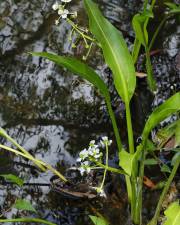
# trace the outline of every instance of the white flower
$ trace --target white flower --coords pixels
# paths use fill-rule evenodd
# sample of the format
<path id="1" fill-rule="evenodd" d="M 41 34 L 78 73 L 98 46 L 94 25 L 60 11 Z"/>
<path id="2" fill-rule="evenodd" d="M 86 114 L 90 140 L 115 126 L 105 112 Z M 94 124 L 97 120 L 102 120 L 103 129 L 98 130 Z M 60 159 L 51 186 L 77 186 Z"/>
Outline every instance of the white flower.
<path id="1" fill-rule="evenodd" d="M 81 162 L 82 161 L 82 157 L 81 159 L 80 157 L 76 159 L 77 162 Z"/>
<path id="2" fill-rule="evenodd" d="M 81 175 L 83 176 L 86 170 L 82 167 L 80 167 L 79 170 Z"/>
<path id="3" fill-rule="evenodd" d="M 67 16 L 69 13 L 70 12 L 66 9 L 60 9 L 59 8 L 58 13 L 63 19 L 67 18 Z"/>
<path id="4" fill-rule="evenodd" d="M 99 192 L 99 196 L 102 197 L 106 198 L 107 197 L 106 194 L 102 188 Z"/>
<path id="5" fill-rule="evenodd" d="M 86 170 L 87 173 L 90 173 L 91 169 L 90 167 L 87 167 Z"/>
<path id="6" fill-rule="evenodd" d="M 104 142 L 108 141 L 108 137 L 107 136 L 103 136 L 105 137 L 102 137 L 102 139 Z"/>
<path id="7" fill-rule="evenodd" d="M 80 167 L 79 170 L 82 176 L 83 175 L 84 175 L 85 172 L 88 173 L 92 170 L 91 169 L 89 165 L 90 164 L 89 161 L 84 161 L 86 162 L 82 162 Z"/>
<path id="8" fill-rule="evenodd" d="M 73 14 L 73 17 L 76 18 L 77 16 L 77 12 L 76 10 Z"/>
<path id="9" fill-rule="evenodd" d="M 89 161 L 85 161 L 81 164 L 84 166 L 88 166 L 89 165 Z"/>
<path id="10" fill-rule="evenodd" d="M 102 157 L 102 153 L 100 153 L 95 155 L 94 154 L 94 158 L 98 159 L 98 158 Z"/>
<path id="11" fill-rule="evenodd" d="M 94 146 L 95 144 L 95 140 L 91 140 L 89 144 L 90 146 Z"/>
<path id="12" fill-rule="evenodd" d="M 57 10 L 59 7 L 59 6 L 58 2 L 55 2 L 52 7 L 53 10 Z"/>
<path id="13" fill-rule="evenodd" d="M 55 20 L 55 25 L 58 25 L 59 24 L 59 20 Z"/>
<path id="14" fill-rule="evenodd" d="M 102 197 L 106 198 L 107 197 L 106 194 L 102 188 L 98 187 L 91 187 L 91 189 L 95 189 L 99 196 Z"/>
<path id="15" fill-rule="evenodd" d="M 92 148 L 91 145 L 88 149 L 89 155 L 94 156 L 98 154 L 99 154 L 100 150 L 99 151 L 98 145 L 94 145 Z"/>
<path id="16" fill-rule="evenodd" d="M 105 136 L 101 138 L 103 139 L 100 141 L 101 146 L 104 147 L 107 145 L 111 146 L 110 145 L 112 144 L 112 140 L 108 140 L 108 138 L 109 137 Z"/>
<path id="17" fill-rule="evenodd" d="M 65 3 L 71 2 L 71 0 L 60 0 Z"/>
<path id="18" fill-rule="evenodd" d="M 82 150 L 79 154 L 80 158 L 83 160 L 88 157 L 89 153 L 87 149 Z"/>

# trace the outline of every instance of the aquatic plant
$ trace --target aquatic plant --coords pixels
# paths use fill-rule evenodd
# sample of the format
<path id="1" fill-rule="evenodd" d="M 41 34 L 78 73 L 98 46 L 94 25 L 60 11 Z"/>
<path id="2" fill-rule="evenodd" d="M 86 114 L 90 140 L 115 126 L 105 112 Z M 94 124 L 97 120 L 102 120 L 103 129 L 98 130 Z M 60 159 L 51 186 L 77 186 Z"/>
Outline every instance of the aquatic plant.
<path id="1" fill-rule="evenodd" d="M 107 85 L 93 69 L 83 62 L 74 58 L 70 57 L 59 56 L 51 53 L 41 52 L 31 53 L 32 55 L 46 58 L 65 68 L 87 80 L 97 88 L 105 100 L 107 108 L 112 124 L 117 145 L 119 157 L 119 168 L 113 168 L 108 165 L 108 147 L 112 142 L 106 137 L 102 138 L 102 143 L 105 148 L 105 165 L 102 161 L 102 153 L 99 146 L 95 144 L 95 141 L 91 141 L 88 148 L 81 151 L 77 161 L 80 163 L 80 173 L 88 172 L 92 169 L 100 168 L 104 170 L 103 180 L 100 187 L 96 187 L 97 192 L 103 194 L 103 188 L 107 171 L 118 173 L 125 175 L 128 196 L 131 207 L 131 213 L 132 221 L 136 224 L 142 224 L 142 198 L 143 182 L 145 163 L 150 150 L 149 143 L 149 137 L 152 130 L 162 121 L 173 114 L 179 112 L 180 108 L 180 93 L 176 93 L 153 111 L 146 123 L 141 136 L 143 141 L 137 146 L 135 146 L 131 118 L 130 103 L 136 87 L 136 82 L 135 63 L 139 53 L 140 46 L 143 45 L 146 53 L 146 64 L 148 76 L 148 81 L 150 88 L 154 91 L 156 87 L 154 78 L 153 78 L 149 52 L 159 31 L 159 27 L 155 35 L 149 44 L 148 38 L 147 25 L 149 19 L 153 16 L 152 11 L 155 1 L 152 1 L 150 8 L 147 7 L 148 0 L 144 3 L 144 11 L 135 16 L 133 20 L 133 26 L 136 33 L 136 38 L 132 55 L 129 51 L 122 35 L 102 14 L 96 4 L 90 0 L 84 0 L 84 4 L 89 18 L 89 24 L 90 30 L 94 36 L 88 35 L 89 29 L 81 28 L 72 21 L 69 17 L 76 17 L 76 12 L 70 13 L 65 4 L 72 0 L 62 0 L 62 5 L 56 2 L 53 6 L 53 10 L 57 10 L 59 17 L 54 23 L 58 26 L 60 19 L 65 19 L 72 27 L 72 32 L 76 31 L 83 39 L 85 44 L 86 48 L 90 49 L 91 44 L 95 43 L 102 49 L 105 61 L 112 71 L 113 81 L 118 94 L 124 103 L 126 108 L 126 117 L 128 136 L 128 147 L 123 147 L 120 135 L 121 133 L 118 128 L 116 120 L 111 104 L 111 97 Z M 1 148 L 29 159 L 42 169 L 49 169 L 56 174 L 62 179 L 67 180 L 59 172 L 55 170 L 49 165 L 33 157 L 13 140 L 8 138 L 20 151 L 8 147 L 0 144 Z M 172 170 L 161 195 L 154 217 L 150 224 L 153 225 L 157 224 L 162 202 L 176 173 L 180 163 L 180 154 L 176 153 Z M 170 5 L 172 14 L 179 12 L 179 8 Z M 7 138 L 4 134 L 1 129 L 1 135 Z M 28 222 L 28 217 L 24 221 Z M 82 58 L 86 59 L 87 55 Z M 23 222 L 23 219 L 18 220 Z"/>
<path id="2" fill-rule="evenodd" d="M 151 130 L 159 123 L 167 117 L 180 110 L 180 93 L 177 93 L 156 109 L 154 111 L 150 116 L 146 123 L 142 136 L 142 143 L 134 150 L 134 144 L 130 109 L 129 105 L 136 85 L 136 81 L 134 64 L 132 58 L 121 33 L 103 17 L 96 4 L 89 0 L 85 0 L 84 4 L 89 17 L 89 21 L 90 29 L 103 51 L 103 53 L 106 62 L 112 70 L 115 87 L 119 95 L 124 102 L 126 107 L 126 114 L 128 135 L 129 147 L 129 152 L 123 149 L 120 137 L 117 130 L 117 124 L 110 106 L 110 97 L 107 88 L 105 84 L 92 69 L 85 64 L 75 59 L 68 57 L 63 57 L 48 53 L 32 53 L 33 55 L 45 57 L 61 66 L 66 67 L 74 73 L 79 74 L 97 87 L 105 97 L 107 106 L 112 122 L 116 138 L 119 151 L 119 165 L 124 171 L 125 175 L 129 199 L 131 203 L 131 211 L 132 219 L 136 225 L 141 223 L 142 197 L 142 191 L 145 161 L 147 153 L 147 143 Z M 146 30 L 147 20 L 151 15 L 151 12 L 144 11 L 143 17 L 145 22 L 142 21 L 142 15 L 134 17 L 134 26 L 139 42 L 145 46 L 147 59 L 149 61 L 149 56 L 147 40 L 147 30 Z M 153 80 L 152 76 L 149 75 L 150 88 L 154 89 Z M 150 71 L 150 62 L 147 65 Z M 85 165 L 84 169 L 86 166 L 89 170 L 89 165 Z M 139 21 L 144 22 L 140 25 Z M 156 2 L 153 0 L 152 5 Z"/>
<path id="3" fill-rule="evenodd" d="M 135 224 L 141 224 L 142 198 L 142 194 L 144 170 L 146 157 L 148 153 L 148 140 L 151 130 L 166 118 L 180 110 L 180 93 L 177 93 L 155 109 L 146 122 L 142 135 L 142 142 L 135 149 L 131 118 L 131 114 L 129 105 L 135 89 L 136 81 L 135 69 L 132 57 L 121 34 L 108 20 L 103 17 L 96 4 L 89 0 L 84 0 L 84 4 L 89 18 L 89 22 L 90 30 L 94 36 L 98 44 L 102 49 L 105 60 L 109 67 L 111 68 L 115 87 L 119 95 L 125 104 L 126 110 L 126 116 L 129 148 L 125 150 L 122 145 L 120 134 L 118 130 L 116 120 L 111 105 L 110 95 L 107 87 L 103 80 L 87 65 L 78 60 L 71 57 L 63 57 L 48 53 L 30 53 L 35 56 L 41 56 L 54 62 L 58 65 L 64 67 L 86 79 L 94 85 L 101 93 L 104 96 L 109 114 L 111 119 L 116 139 L 119 152 L 119 164 L 120 168 L 119 173 L 125 174 L 127 188 L 129 200 L 131 204 L 131 213 L 132 219 Z M 151 73 L 152 68 L 150 63 L 148 43 L 148 36 L 146 28 L 148 20 L 152 15 L 152 8 L 155 3 L 153 0 L 150 12 L 145 9 L 142 15 L 136 15 L 133 20 L 133 26 L 136 32 L 136 36 L 140 44 L 144 45 L 146 52 L 148 77 L 148 81 L 152 90 L 155 90 L 155 83 Z M 106 165 L 104 165 L 96 159 L 89 158 L 91 161 L 95 162 L 99 165 L 104 167 L 105 171 L 108 169 L 112 171 L 108 166 L 108 151 L 106 151 Z M 175 174 L 177 165 L 179 166 L 180 157 L 178 156 L 176 167 L 171 174 L 169 179 L 171 181 Z M 86 161 L 82 168 L 84 168 L 82 172 L 89 171 L 90 169 L 89 163 Z M 79 154 L 86 158 L 89 157 L 89 152 L 85 150 Z M 167 190 L 171 182 L 170 181 L 166 186 Z M 137 52 L 133 54 L 137 56 Z"/>

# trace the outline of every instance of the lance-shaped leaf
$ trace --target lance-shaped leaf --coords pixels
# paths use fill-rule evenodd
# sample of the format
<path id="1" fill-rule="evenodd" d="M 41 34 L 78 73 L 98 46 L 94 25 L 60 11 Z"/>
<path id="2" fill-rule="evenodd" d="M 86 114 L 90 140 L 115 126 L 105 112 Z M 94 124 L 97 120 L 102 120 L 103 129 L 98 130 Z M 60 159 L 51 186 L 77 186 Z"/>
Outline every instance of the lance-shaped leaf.
<path id="1" fill-rule="evenodd" d="M 147 23 L 147 19 L 151 17 L 152 19 L 153 15 L 152 11 L 149 11 L 147 10 L 145 11 L 141 14 L 136 14 L 133 18 L 132 23 L 134 31 L 135 31 L 136 37 L 140 42 L 142 45 L 146 46 L 148 44 L 148 40 Z"/>
<path id="2" fill-rule="evenodd" d="M 175 3 L 164 2 L 166 3 L 164 4 L 168 6 L 170 10 L 169 13 L 173 13 L 172 14 L 176 13 L 180 13 L 180 5 L 176 5 Z"/>
<path id="3" fill-rule="evenodd" d="M 180 92 L 178 92 L 167 100 L 161 105 L 155 109 L 148 119 L 145 125 L 142 136 L 143 140 L 147 140 L 148 137 L 151 130 L 162 121 L 174 113 L 180 110 Z"/>
<path id="4" fill-rule="evenodd" d="M 99 77 L 96 72 L 84 63 L 74 58 L 70 57 L 66 57 L 60 56 L 53 54 L 45 52 L 31 52 L 32 55 L 36 56 L 40 56 L 48 59 L 53 62 L 62 67 L 62 66 L 68 69 L 72 72 L 78 75 L 87 80 L 91 83 L 97 88 L 98 88 L 101 93 L 105 98 L 109 98 L 110 100 L 108 88 L 107 87 L 103 80 Z"/>
<path id="5" fill-rule="evenodd" d="M 102 48 L 104 57 L 106 62 L 111 69 L 113 73 L 113 77 L 115 86 L 118 93 L 121 97 L 124 102 L 129 103 L 130 100 L 134 92 L 135 87 L 136 83 L 136 79 L 134 65 L 126 44 L 121 33 L 106 19 L 105 19 L 95 3 L 90 0 L 84 0 L 85 5 L 87 13 L 88 13 L 90 28 L 91 31 L 100 44 Z"/>
<path id="6" fill-rule="evenodd" d="M 175 147 L 180 146 L 180 119 L 179 121 L 178 119 L 176 128 L 175 133 Z"/>
<path id="7" fill-rule="evenodd" d="M 158 145 L 158 149 L 161 149 L 168 141 L 169 140 L 175 135 L 175 146 L 178 146 L 180 143 L 180 141 L 178 145 L 178 135 L 180 135 L 180 119 L 176 121 L 170 124 L 169 124 L 161 129 L 157 132 L 154 138 L 154 140 L 157 144 Z M 178 130 L 179 128 L 179 132 Z"/>
<path id="8" fill-rule="evenodd" d="M 104 82 L 98 75 L 94 70 L 84 63 L 74 58 L 70 57 L 64 57 L 49 53 L 43 52 L 33 52 L 32 55 L 36 56 L 40 56 L 48 59 L 51 61 L 55 62 L 57 65 L 62 66 L 68 69 L 72 72 L 78 75 L 87 80 L 91 83 L 100 91 L 102 95 L 105 99 L 107 106 L 108 112 L 111 119 L 113 128 L 117 143 L 119 151 L 121 151 L 122 147 L 120 136 L 118 130 L 116 121 L 115 116 L 112 109 L 111 105 L 111 101 L 108 89 L 105 83 Z"/>

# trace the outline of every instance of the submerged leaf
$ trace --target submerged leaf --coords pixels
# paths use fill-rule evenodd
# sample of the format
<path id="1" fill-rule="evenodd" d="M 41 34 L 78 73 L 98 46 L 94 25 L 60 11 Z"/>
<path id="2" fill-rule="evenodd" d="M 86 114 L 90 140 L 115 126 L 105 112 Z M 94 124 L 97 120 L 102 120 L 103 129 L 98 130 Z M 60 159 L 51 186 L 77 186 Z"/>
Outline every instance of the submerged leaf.
<path id="1" fill-rule="evenodd" d="M 24 182 L 22 179 L 12 174 L 1 174 L 0 176 L 5 178 L 5 179 L 14 183 L 20 186 L 22 186 Z"/>
<path id="2" fill-rule="evenodd" d="M 29 201 L 22 199 L 18 199 L 14 205 L 13 204 L 13 208 L 15 208 L 19 210 L 22 210 L 35 212 L 37 211 L 35 209 Z"/>
<path id="3" fill-rule="evenodd" d="M 133 96 L 136 84 L 136 79 L 135 70 L 132 58 L 130 54 L 126 44 L 121 33 L 104 17 L 98 8 L 97 4 L 94 3 L 90 0 L 84 0 L 85 5 L 87 13 L 88 13 L 90 30 L 101 45 L 106 62 L 111 69 L 113 73 L 113 77 L 115 86 L 118 93 L 121 97 L 124 102 L 128 103 Z"/>

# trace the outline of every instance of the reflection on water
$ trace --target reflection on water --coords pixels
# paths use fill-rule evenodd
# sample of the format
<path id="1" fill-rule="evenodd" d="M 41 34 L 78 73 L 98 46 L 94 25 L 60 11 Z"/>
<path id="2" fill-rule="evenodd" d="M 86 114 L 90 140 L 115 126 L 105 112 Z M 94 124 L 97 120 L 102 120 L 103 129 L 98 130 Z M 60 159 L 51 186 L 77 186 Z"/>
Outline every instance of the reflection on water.
<path id="1" fill-rule="evenodd" d="M 76 49 L 72 49 L 68 39 L 71 27 L 64 21 L 58 26 L 54 26 L 54 21 L 57 16 L 52 12 L 51 7 L 54 2 L 53 0 L 33 0 L 29 1 L 23 0 L 7 1 L 0 1 L 0 125 L 6 129 L 8 133 L 24 147 L 37 157 L 62 170 L 74 164 L 78 151 L 85 147 L 90 140 L 104 133 L 111 135 L 111 126 L 102 99 L 89 83 L 80 79 L 76 76 L 70 76 L 69 72 L 57 67 L 49 61 L 36 57 L 29 56 L 28 51 L 52 51 L 59 54 L 74 54 L 78 57 L 83 50 L 81 45 Z M 26 186 L 22 188 L 6 185 L 8 187 L 0 186 L 0 210 L 7 210 L 17 197 L 25 198 L 31 200 L 38 212 L 38 217 L 46 218 L 59 224 L 88 224 L 88 217 L 89 211 L 94 214 L 94 207 L 103 212 L 103 206 L 98 202 L 85 202 L 68 200 L 50 191 L 49 186 Z M 166 49 L 161 54 L 153 57 L 155 76 L 159 83 L 159 92 L 154 102 L 155 106 L 173 93 L 174 89 L 169 87 L 178 80 L 179 72 L 174 59 L 178 51 L 178 29 L 176 25 L 171 35 L 164 35 L 163 43 L 160 47 Z M 122 32 L 131 50 L 134 35 L 130 21 L 134 13 L 138 11 L 143 1 L 105 0 L 99 0 L 105 16 L 113 22 Z M 27 167 L 21 167 L 20 162 L 29 165 L 27 161 L 8 153 L 0 152 L 0 173 L 14 173 L 24 178 L 26 183 L 36 183 L 49 184 L 51 173 L 40 174 Z M 117 95 L 112 85 L 109 71 L 102 61 L 99 51 L 94 51 L 92 55 L 91 63 L 110 85 L 111 95 L 117 100 Z M 82 0 L 72 2 L 72 11 L 78 10 L 80 23 L 87 23 L 82 7 Z M 138 105 L 133 105 L 134 115 L 142 114 L 146 117 L 150 106 Z M 124 107 L 120 100 L 113 101 L 115 111 L 117 115 L 121 114 Z M 119 216 L 119 212 L 127 213 L 119 209 L 118 198 L 111 203 L 117 210 L 113 212 Z M 116 225 L 130 223 L 123 216 L 123 220 L 117 220 Z M 136 95 L 141 99 L 142 94 L 138 94 L 141 90 L 142 85 L 140 80 Z M 9 218 L 18 213 L 15 209 L 6 213 Z M 141 62 L 137 66 L 139 71 L 143 71 L 144 67 Z M 148 90 L 143 85 L 143 89 L 146 94 Z M 2 143 L 9 145 L 5 140 L 1 139 Z M 166 95 L 162 94 L 166 89 Z M 176 91 L 180 87 L 176 86 Z M 146 99 L 141 101 L 146 103 Z"/>

